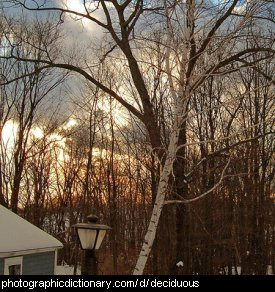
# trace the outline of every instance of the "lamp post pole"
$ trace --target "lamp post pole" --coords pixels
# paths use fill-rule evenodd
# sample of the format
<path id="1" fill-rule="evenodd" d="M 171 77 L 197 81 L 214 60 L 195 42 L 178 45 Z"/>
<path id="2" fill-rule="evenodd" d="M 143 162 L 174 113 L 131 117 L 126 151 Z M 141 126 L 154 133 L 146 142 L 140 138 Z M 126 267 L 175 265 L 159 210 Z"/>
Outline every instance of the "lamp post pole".
<path id="1" fill-rule="evenodd" d="M 97 263 L 96 254 L 95 250 L 85 250 L 84 253 L 84 255 L 82 263 L 82 269 L 81 275 L 97 275 Z"/>

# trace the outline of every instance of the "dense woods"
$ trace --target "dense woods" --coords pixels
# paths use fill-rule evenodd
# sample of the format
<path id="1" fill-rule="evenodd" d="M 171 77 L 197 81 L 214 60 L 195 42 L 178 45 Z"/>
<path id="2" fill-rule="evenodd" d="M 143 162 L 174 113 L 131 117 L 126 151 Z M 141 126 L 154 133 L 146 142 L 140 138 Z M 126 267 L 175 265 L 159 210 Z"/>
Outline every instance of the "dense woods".
<path id="1" fill-rule="evenodd" d="M 76 1 L 74 6 L 70 1 L 13 1 L 0 1 L 0 203 L 61 240 L 64 246 L 59 255 L 58 263 L 66 263 L 76 268 L 81 260 L 81 251 L 72 225 L 85 221 L 90 212 L 97 214 L 101 222 L 112 227 L 99 253 L 99 269 L 102 274 L 197 274 L 265 274 L 274 270 L 274 132 L 274 4 L 270 1 L 197 0 L 129 1 Z"/>

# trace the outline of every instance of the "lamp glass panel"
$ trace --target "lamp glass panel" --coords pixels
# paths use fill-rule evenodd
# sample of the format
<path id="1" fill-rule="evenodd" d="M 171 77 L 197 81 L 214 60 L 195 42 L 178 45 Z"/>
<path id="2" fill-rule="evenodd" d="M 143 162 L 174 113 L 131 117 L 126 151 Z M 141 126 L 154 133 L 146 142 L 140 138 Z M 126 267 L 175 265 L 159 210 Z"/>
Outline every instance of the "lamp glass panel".
<path id="1" fill-rule="evenodd" d="M 78 228 L 78 233 L 81 243 L 82 248 L 85 249 L 93 249 L 96 237 L 97 230 L 89 229 L 84 229 Z"/>
<path id="2" fill-rule="evenodd" d="M 99 232 L 97 242 L 95 248 L 95 249 L 99 249 L 104 238 L 106 233 L 106 230 L 99 230 Z"/>

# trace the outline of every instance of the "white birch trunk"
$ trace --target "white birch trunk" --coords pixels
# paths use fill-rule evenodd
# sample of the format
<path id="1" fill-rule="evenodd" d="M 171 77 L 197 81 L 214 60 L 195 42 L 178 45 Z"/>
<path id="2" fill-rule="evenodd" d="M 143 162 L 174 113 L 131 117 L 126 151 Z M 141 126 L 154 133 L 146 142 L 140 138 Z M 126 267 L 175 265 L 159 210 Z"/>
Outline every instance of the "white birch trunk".
<path id="1" fill-rule="evenodd" d="M 154 242 L 159 221 L 162 209 L 164 205 L 168 187 L 169 179 L 173 169 L 173 164 L 176 158 L 178 148 L 179 136 L 184 115 L 183 114 L 185 108 L 186 102 L 183 97 L 184 93 L 179 96 L 174 95 L 176 100 L 175 109 L 175 120 L 171 134 L 165 162 L 160 174 L 160 178 L 156 197 L 155 202 L 146 235 L 145 236 L 141 251 L 134 270 L 133 275 L 142 275 L 145 267 Z"/>
<path id="2" fill-rule="evenodd" d="M 148 228 L 139 257 L 134 270 L 133 275 L 142 275 L 149 255 L 151 251 L 154 241 L 158 224 L 162 209 L 164 205 L 168 185 L 170 176 L 172 172 L 174 162 L 176 157 L 178 142 L 180 127 L 176 128 L 171 135 L 166 160 L 160 175 L 160 179 L 156 198 L 149 225 Z"/>
<path id="3" fill-rule="evenodd" d="M 173 165 L 177 155 L 180 131 L 183 122 L 186 117 L 186 109 L 188 93 L 187 94 L 188 89 L 183 87 L 185 73 L 185 62 L 187 59 L 188 48 L 182 52 L 182 60 L 180 74 L 180 79 L 181 81 L 178 90 L 175 89 L 172 78 L 172 70 L 170 64 L 171 47 L 168 45 L 166 55 L 166 69 L 168 73 L 168 77 L 171 93 L 175 103 L 175 120 L 170 138 L 166 159 L 160 174 L 160 178 L 155 202 L 146 235 L 134 270 L 133 275 L 142 275 L 144 271 L 146 264 L 154 242 L 160 217 L 165 201 L 170 177 L 173 170 Z M 172 44 L 172 38 L 173 32 L 166 3 L 165 1 L 165 6 L 167 18 L 168 40 L 168 44 Z"/>

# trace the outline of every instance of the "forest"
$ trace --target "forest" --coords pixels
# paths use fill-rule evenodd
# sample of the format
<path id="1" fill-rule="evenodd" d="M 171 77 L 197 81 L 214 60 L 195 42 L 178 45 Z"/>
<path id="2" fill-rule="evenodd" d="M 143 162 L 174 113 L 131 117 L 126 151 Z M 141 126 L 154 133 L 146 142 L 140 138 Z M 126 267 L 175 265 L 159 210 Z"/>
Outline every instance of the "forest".
<path id="1" fill-rule="evenodd" d="M 267 0 L 63 0 L 0 0 L 0 203 L 60 240 L 65 246 L 59 253 L 58 263 L 74 266 L 75 273 L 81 261 L 82 254 L 73 225 L 85 221 L 89 213 L 97 214 L 100 222 L 112 226 L 98 252 L 99 274 L 210 275 L 253 274 L 261 275 L 274 272 L 275 231 L 274 226 L 274 104 L 274 2 Z"/>

